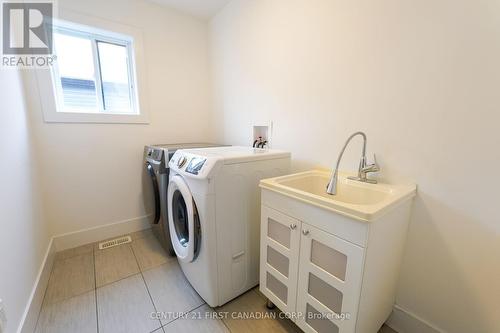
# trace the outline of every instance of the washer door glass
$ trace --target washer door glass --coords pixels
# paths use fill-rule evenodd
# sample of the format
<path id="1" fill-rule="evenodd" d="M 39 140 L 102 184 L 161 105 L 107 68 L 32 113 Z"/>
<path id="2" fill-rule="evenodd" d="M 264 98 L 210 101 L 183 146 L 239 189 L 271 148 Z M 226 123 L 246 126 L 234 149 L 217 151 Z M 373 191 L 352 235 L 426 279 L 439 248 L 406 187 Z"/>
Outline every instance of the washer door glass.
<path id="1" fill-rule="evenodd" d="M 173 221 L 176 237 L 177 235 L 177 241 L 184 247 L 188 246 L 189 238 L 189 227 L 188 214 L 187 210 L 186 203 L 180 191 L 177 189 L 174 193 L 172 199 L 172 209 Z"/>
<path id="2" fill-rule="evenodd" d="M 168 188 L 168 218 L 170 237 L 175 252 L 179 260 L 186 262 L 191 262 L 195 260 L 199 253 L 201 240 L 201 230 L 199 217 L 193 197 L 189 188 L 181 176 L 175 175 L 171 177 Z"/>

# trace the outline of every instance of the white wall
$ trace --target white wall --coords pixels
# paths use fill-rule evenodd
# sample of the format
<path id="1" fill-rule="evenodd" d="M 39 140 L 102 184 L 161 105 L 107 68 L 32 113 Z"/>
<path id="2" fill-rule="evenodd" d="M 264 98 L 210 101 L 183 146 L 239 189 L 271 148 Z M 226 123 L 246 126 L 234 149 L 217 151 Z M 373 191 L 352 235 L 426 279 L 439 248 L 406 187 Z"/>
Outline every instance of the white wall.
<path id="1" fill-rule="evenodd" d="M 207 49 L 207 23 L 147 1 L 119 0 L 98 1 L 58 0 L 60 18 L 65 19 L 65 13 L 72 12 L 115 22 L 138 29 L 143 33 L 144 55 L 146 65 L 147 101 L 151 121 L 149 125 L 109 124 L 54 124 L 44 123 L 36 90 L 36 85 L 32 78 L 28 85 L 33 93 L 31 102 L 34 119 L 34 132 L 39 143 L 41 175 L 44 183 L 44 194 L 47 217 L 51 225 L 51 233 L 55 235 L 131 219 L 138 219 L 153 211 L 144 206 L 141 179 L 143 164 L 142 156 L 144 145 L 148 144 L 187 141 L 210 140 L 211 132 L 208 124 L 210 117 L 210 98 Z"/>
<path id="2" fill-rule="evenodd" d="M 29 120 L 24 100 L 22 82 L 19 71 L 13 70 L 0 70 L 0 264 L 0 297 L 3 301 L 8 320 L 5 332 L 16 332 L 29 299 L 49 242 L 48 229 L 43 215 L 36 168 L 36 145 L 31 135 Z"/>
<path id="3" fill-rule="evenodd" d="M 500 105 L 500 5 L 499 1 L 411 0 L 352 1 L 322 0 L 234 0 L 211 21 L 212 54 L 215 96 L 215 125 L 220 139 L 232 144 L 250 144 L 253 124 L 274 122 L 273 147 L 292 150 L 296 170 L 315 165 L 332 166 L 347 136 L 357 130 L 367 131 L 370 152 L 377 152 L 382 169 L 381 177 L 391 182 L 412 181 L 419 185 L 419 193 L 415 202 L 397 301 L 398 305 L 448 332 L 500 332 L 500 236 L 500 221 L 497 210 L 500 182 L 495 170 L 500 163 L 499 141 Z M 356 170 L 360 146 L 357 142 L 351 146 L 341 168 Z"/>

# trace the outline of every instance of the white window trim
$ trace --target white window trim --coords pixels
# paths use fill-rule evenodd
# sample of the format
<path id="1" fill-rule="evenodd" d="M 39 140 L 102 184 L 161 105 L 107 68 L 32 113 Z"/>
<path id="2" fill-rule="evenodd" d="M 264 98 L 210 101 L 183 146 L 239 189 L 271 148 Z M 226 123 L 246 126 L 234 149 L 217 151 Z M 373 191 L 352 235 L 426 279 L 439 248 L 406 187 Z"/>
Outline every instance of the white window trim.
<path id="1" fill-rule="evenodd" d="M 91 33 L 103 36 L 103 41 L 111 41 L 115 38 L 121 42 L 125 40 L 130 43 L 129 54 L 131 62 L 134 68 L 130 68 L 130 76 L 132 80 L 133 88 L 133 96 L 131 96 L 134 108 L 138 113 L 134 114 L 107 113 L 103 112 L 93 113 L 82 113 L 58 111 L 57 107 L 62 104 L 56 101 L 57 96 L 63 96 L 60 94 L 56 94 L 58 82 L 55 82 L 51 69 L 40 69 L 36 70 L 36 77 L 38 86 L 44 121 L 50 123 L 54 122 L 59 123 L 118 123 L 149 124 L 149 115 L 147 106 L 146 91 L 147 93 L 145 74 L 146 69 L 144 65 L 142 41 L 142 34 L 139 29 L 94 17 L 87 16 L 71 12 L 66 10 L 64 13 L 64 20 L 54 20 L 55 31 L 59 27 L 66 29 L 87 31 Z"/>

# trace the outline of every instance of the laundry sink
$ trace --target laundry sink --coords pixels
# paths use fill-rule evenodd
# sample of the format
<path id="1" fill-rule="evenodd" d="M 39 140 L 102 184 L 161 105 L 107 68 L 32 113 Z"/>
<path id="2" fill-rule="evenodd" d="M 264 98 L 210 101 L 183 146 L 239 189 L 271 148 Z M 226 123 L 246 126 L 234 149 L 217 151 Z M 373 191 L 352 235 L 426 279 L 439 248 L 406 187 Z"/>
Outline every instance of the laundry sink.
<path id="1" fill-rule="evenodd" d="M 346 178 L 352 173 L 339 172 L 338 178 L 337 191 L 335 195 L 326 194 L 326 188 L 331 176 L 331 172 L 324 170 L 313 170 L 305 172 L 262 180 L 259 186 L 277 192 L 307 203 L 364 221 L 371 221 L 384 214 L 387 210 L 408 198 L 414 196 L 416 192 L 416 185 L 393 185 L 381 183 L 375 184 L 364 183 Z"/>

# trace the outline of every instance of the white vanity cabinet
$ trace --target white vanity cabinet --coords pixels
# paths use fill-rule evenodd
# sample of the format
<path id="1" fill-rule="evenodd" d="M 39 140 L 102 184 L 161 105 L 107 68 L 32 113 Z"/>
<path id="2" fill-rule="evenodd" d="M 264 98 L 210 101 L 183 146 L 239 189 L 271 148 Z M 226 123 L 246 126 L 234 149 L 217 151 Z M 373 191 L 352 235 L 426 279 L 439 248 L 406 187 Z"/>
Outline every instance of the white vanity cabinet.
<path id="1" fill-rule="evenodd" d="M 394 302 L 397 281 L 407 230 L 411 204 L 411 199 L 403 201 L 372 221 L 364 221 L 338 213 L 293 197 L 286 193 L 267 188 L 261 184 L 262 189 L 261 226 L 260 290 L 266 297 L 285 313 L 305 332 L 332 333 L 376 333 L 391 313 Z"/>

